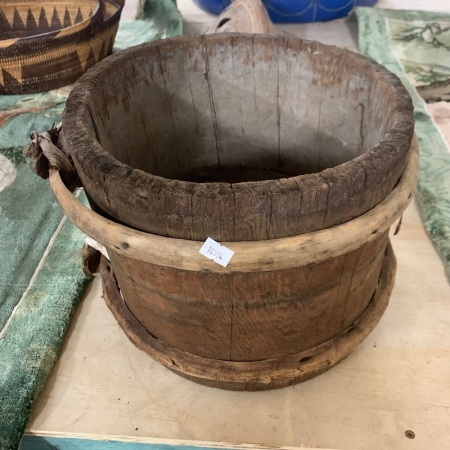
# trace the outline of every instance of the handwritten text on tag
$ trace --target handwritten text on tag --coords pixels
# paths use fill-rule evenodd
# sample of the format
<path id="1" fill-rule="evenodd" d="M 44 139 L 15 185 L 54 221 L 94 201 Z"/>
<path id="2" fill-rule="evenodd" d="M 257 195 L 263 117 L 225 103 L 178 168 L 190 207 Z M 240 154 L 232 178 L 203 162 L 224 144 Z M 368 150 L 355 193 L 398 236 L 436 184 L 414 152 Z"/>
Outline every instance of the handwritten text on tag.
<path id="1" fill-rule="evenodd" d="M 224 267 L 226 267 L 229 262 L 234 254 L 234 252 L 226 247 L 221 245 L 217 242 L 210 238 L 207 239 L 199 251 L 199 253 L 203 255 Z"/>

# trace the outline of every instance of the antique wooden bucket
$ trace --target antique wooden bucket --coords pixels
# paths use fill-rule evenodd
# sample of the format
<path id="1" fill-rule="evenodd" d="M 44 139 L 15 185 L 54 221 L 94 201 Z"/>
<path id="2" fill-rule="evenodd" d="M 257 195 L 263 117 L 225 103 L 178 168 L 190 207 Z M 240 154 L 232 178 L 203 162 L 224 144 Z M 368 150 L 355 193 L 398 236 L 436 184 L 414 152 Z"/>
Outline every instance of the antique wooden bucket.
<path id="1" fill-rule="evenodd" d="M 57 171 L 51 171 L 51 185 L 63 210 L 81 229 L 107 247 L 111 263 L 102 262 L 105 299 L 129 338 L 167 368 L 204 385 L 237 390 L 272 389 L 303 381 L 329 369 L 349 354 L 373 329 L 385 309 L 393 283 L 395 260 L 388 239 L 389 228 L 409 204 L 416 182 L 418 162 L 417 144 L 413 136 L 412 102 L 398 79 L 384 68 L 363 57 L 343 50 L 293 38 L 243 35 L 188 36 L 144 45 L 118 53 L 96 65 L 77 83 L 68 100 L 63 122 L 65 148 L 69 151 L 95 213 L 80 205 L 64 186 Z M 207 236 L 236 252 L 227 267 L 222 267 L 198 253 Z"/>

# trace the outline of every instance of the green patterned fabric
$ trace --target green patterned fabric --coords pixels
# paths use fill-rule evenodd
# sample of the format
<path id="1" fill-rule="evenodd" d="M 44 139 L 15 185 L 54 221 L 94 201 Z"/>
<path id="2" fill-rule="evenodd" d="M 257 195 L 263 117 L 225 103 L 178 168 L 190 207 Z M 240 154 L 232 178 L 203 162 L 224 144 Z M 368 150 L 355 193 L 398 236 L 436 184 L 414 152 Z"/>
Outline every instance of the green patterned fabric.
<path id="1" fill-rule="evenodd" d="M 44 384 L 58 356 L 64 335 L 74 310 L 82 294 L 87 281 L 81 270 L 81 251 L 84 235 L 64 217 L 52 194 L 47 181 L 42 180 L 32 173 L 22 154 L 23 147 L 29 143 L 29 133 L 33 130 L 44 131 L 61 120 L 65 102 L 71 87 L 63 88 L 40 94 L 13 96 L 0 96 L 0 376 L 0 450 L 17 449 L 30 414 L 33 402 Z M 182 18 L 172 0 L 145 0 L 144 13 L 139 21 L 121 22 L 114 48 L 122 48 L 159 38 L 182 34 Z"/>
<path id="2" fill-rule="evenodd" d="M 450 278 L 450 153 L 448 144 L 444 138 L 443 134 L 431 117 L 424 98 L 430 103 L 440 102 L 450 118 L 450 30 L 450 14 L 421 11 L 389 10 L 373 8 L 357 8 L 356 13 L 359 25 L 359 51 L 382 64 L 397 75 L 402 81 L 412 97 L 415 110 L 416 131 L 420 146 L 420 171 L 416 196 L 425 226 L 441 257 Z"/>

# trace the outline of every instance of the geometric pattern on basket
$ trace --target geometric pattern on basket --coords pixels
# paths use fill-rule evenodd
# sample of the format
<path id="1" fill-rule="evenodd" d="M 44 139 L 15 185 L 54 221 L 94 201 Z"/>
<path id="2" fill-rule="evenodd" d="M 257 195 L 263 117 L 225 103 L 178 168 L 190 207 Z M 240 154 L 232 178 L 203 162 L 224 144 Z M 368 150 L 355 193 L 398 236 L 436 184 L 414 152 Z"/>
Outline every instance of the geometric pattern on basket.
<path id="1" fill-rule="evenodd" d="M 105 37 L 99 50 L 89 46 L 87 51 L 83 48 L 83 52 L 73 51 L 58 56 L 50 55 L 46 58 L 46 70 L 45 81 L 49 86 L 62 77 L 70 77 L 70 73 L 82 73 L 112 52 L 114 40 L 113 36 L 109 35 Z M 40 63 L 28 63 L 24 61 L 20 68 L 20 73 L 15 76 L 3 68 L 0 68 L 0 92 L 3 89 L 10 91 L 19 92 L 23 84 L 23 80 L 33 77 Z"/>
<path id="2" fill-rule="evenodd" d="M 63 29 L 79 23 L 93 15 L 93 7 L 95 11 L 96 2 L 83 3 L 75 2 L 71 5 L 67 3 L 42 4 L 39 1 L 34 4 L 28 1 L 26 5 L 12 5 L 5 7 L 0 7 L 0 40 L 21 38 L 46 33 Z"/>
<path id="3" fill-rule="evenodd" d="M 0 7 L 0 46 L 0 95 L 9 94 L 22 94 L 46 91 L 73 83 L 90 67 L 111 53 L 123 5 L 123 0 L 78 0 L 71 5 L 67 0 L 50 0 L 32 3 L 28 0 L 10 0 L 5 6 Z"/>

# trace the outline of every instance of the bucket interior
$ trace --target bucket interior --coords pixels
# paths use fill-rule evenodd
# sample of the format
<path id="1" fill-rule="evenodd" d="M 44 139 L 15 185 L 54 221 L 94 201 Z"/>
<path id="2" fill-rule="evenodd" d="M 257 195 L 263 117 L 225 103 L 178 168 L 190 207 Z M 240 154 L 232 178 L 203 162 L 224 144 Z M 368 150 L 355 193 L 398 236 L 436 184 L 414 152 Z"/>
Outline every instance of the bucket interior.
<path id="1" fill-rule="evenodd" d="M 97 138 L 103 148 L 118 160 L 130 166 L 161 177 L 200 182 L 218 181 L 230 183 L 280 178 L 322 171 L 351 160 L 374 146 L 382 139 L 392 122 L 392 112 L 389 105 L 389 93 L 371 65 L 354 54 L 331 47 L 327 50 L 310 42 L 232 35 L 228 40 L 211 38 L 207 40 L 197 39 L 182 42 L 168 41 L 156 46 L 147 46 L 125 60 L 119 60 L 102 71 L 89 100 L 89 110 Z"/>

